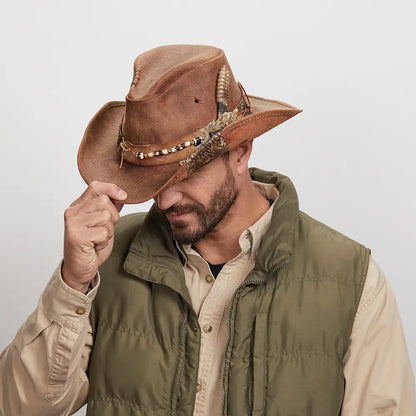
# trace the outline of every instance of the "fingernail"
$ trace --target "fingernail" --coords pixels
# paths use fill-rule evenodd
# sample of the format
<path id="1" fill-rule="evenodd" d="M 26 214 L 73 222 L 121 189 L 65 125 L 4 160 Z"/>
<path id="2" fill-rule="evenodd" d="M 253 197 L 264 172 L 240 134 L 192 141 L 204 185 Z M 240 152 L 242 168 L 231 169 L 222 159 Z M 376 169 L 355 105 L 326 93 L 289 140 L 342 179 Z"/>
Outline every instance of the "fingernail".
<path id="1" fill-rule="evenodd" d="M 119 194 L 120 198 L 125 199 L 127 197 L 127 193 L 124 191 L 120 189 L 119 192 Z"/>

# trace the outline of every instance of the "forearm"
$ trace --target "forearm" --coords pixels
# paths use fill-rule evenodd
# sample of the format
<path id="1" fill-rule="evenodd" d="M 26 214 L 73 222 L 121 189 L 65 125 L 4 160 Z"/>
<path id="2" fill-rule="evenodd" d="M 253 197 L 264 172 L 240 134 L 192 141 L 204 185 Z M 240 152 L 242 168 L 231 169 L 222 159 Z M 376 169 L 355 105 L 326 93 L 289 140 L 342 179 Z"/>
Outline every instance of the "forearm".
<path id="1" fill-rule="evenodd" d="M 13 341 L 2 354 L 0 360 L 0 415 L 5 416 L 69 415 L 85 403 L 88 391 L 88 382 L 85 372 L 87 367 L 92 341 L 91 330 L 88 317 L 92 298 L 96 289 L 87 296 L 77 293 L 64 284 L 60 277 L 58 269 L 47 286 L 40 299 L 38 308 L 21 327 Z"/>

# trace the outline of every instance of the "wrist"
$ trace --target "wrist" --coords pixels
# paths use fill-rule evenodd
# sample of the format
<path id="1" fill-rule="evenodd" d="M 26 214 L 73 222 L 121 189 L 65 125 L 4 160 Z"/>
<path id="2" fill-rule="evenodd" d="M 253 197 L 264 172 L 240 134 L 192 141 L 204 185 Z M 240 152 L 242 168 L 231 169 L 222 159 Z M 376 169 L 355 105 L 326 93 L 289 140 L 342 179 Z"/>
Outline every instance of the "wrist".
<path id="1" fill-rule="evenodd" d="M 70 281 L 66 279 L 63 276 L 63 280 L 66 285 L 79 292 L 85 294 L 89 291 L 90 285 L 90 283 L 82 283 Z"/>
<path id="2" fill-rule="evenodd" d="M 86 282 L 81 282 L 76 278 L 72 277 L 72 276 L 65 268 L 63 264 L 61 271 L 61 274 L 63 282 L 68 286 L 75 290 L 84 294 L 88 293 L 88 292 L 91 288 L 91 283 L 92 279 Z"/>

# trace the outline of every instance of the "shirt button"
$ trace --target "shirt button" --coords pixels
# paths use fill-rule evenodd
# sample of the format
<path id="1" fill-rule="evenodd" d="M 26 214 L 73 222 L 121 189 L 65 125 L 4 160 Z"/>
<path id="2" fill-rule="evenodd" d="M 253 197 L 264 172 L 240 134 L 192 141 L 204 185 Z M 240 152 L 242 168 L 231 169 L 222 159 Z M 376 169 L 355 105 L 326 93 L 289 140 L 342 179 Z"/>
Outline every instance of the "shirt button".
<path id="1" fill-rule="evenodd" d="M 199 382 L 196 386 L 196 392 L 200 392 L 202 390 L 202 386 Z"/>
<path id="2" fill-rule="evenodd" d="M 212 331 L 212 326 L 208 324 L 203 326 L 203 331 L 206 333 L 208 333 Z"/>
<path id="3" fill-rule="evenodd" d="M 214 281 L 214 277 L 211 275 L 206 275 L 206 280 L 208 283 L 212 283 Z"/>
<path id="4" fill-rule="evenodd" d="M 77 307 L 75 311 L 77 313 L 75 314 L 81 315 L 85 314 L 85 308 L 83 307 Z"/>

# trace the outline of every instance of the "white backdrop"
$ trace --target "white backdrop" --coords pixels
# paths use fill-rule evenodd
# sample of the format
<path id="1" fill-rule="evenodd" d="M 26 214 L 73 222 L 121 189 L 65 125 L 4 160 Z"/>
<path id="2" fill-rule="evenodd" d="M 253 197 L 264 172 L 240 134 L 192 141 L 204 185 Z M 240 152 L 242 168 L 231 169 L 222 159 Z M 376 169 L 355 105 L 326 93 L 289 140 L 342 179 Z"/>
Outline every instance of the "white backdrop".
<path id="1" fill-rule="evenodd" d="M 224 48 L 235 75 L 249 93 L 282 100 L 304 109 L 303 113 L 256 140 L 251 165 L 282 172 L 290 176 L 297 188 L 302 210 L 368 246 L 388 277 L 398 300 L 413 367 L 416 363 L 415 295 L 416 277 L 415 177 L 416 135 L 415 119 L 416 73 L 414 1 L 350 0 L 345 2 L 329 0 L 267 1 L 124 1 L 21 1 L 1 0 L 0 5 L 0 64 L 1 212 L 0 350 L 5 347 L 27 315 L 35 308 L 38 297 L 62 255 L 63 210 L 85 189 L 75 164 L 77 149 L 88 121 L 106 101 L 123 99 L 129 88 L 135 55 L 158 45 L 177 43 L 210 44 Z M 126 207 L 125 212 L 147 209 L 148 204 Z"/>

